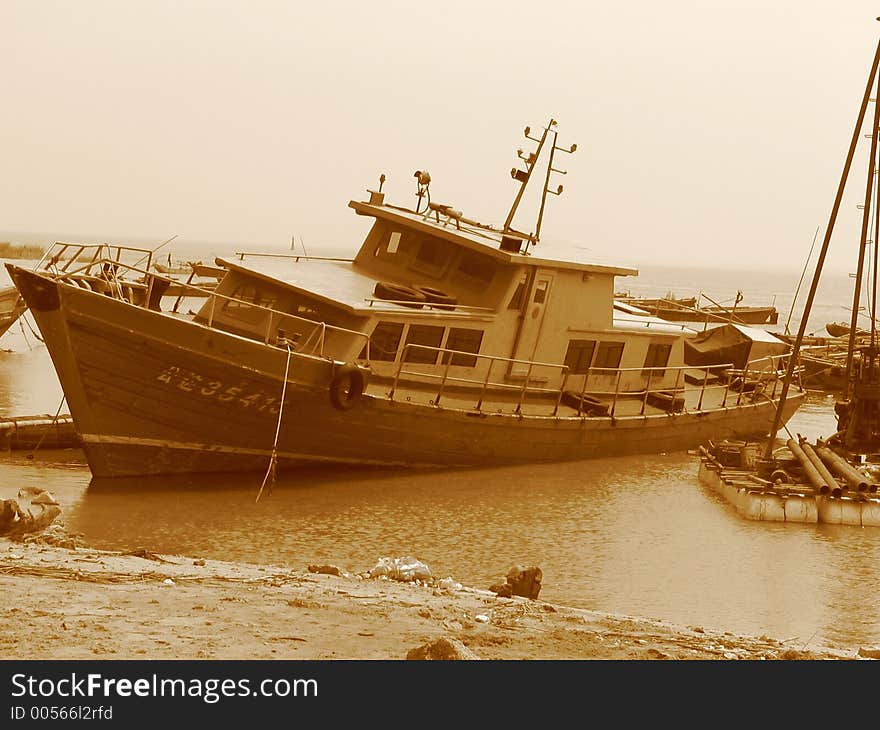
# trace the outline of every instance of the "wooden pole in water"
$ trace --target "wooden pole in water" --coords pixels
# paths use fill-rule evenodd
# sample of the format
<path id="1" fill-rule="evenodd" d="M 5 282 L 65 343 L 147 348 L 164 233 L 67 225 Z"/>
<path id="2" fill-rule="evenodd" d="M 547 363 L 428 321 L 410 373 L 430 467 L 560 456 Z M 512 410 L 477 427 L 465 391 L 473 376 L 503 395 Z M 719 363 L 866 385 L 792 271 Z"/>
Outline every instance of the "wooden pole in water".
<path id="1" fill-rule="evenodd" d="M 765 458 L 769 460 L 772 456 L 773 442 L 781 425 L 782 415 L 797 359 L 806 328 L 808 318 L 818 286 L 822 269 L 854 155 L 870 97 L 871 89 L 880 61 L 880 42 L 878 42 L 848 151 L 822 244 L 796 339 L 789 361 L 779 400 L 765 450 Z"/>
<path id="2" fill-rule="evenodd" d="M 853 300 L 850 329 L 848 341 L 848 349 L 845 382 L 844 400 L 849 400 L 851 393 L 851 372 L 858 320 L 861 289 L 868 232 L 870 221 L 871 201 L 874 184 L 875 161 L 877 150 L 878 127 L 880 123 L 880 83 L 875 94 L 875 103 L 871 135 L 871 141 L 866 184 L 857 268 L 854 286 Z M 872 333 L 874 327 L 872 321 Z"/>

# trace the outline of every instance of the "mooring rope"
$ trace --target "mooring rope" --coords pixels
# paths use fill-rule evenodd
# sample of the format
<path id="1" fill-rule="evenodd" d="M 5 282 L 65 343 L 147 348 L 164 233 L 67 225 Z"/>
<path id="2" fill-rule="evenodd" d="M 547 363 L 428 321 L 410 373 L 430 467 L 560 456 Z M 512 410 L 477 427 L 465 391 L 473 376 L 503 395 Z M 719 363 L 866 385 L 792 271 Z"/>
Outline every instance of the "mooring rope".
<path id="1" fill-rule="evenodd" d="M 287 357 L 283 381 L 280 405 L 274 440 L 268 468 L 255 500 L 258 503 L 268 482 L 270 490 L 275 481 L 277 464 L 277 449 L 282 418 L 292 352 L 290 344 L 286 342 L 287 352 Z"/>
<path id="2" fill-rule="evenodd" d="M 20 318 L 19 322 L 19 326 L 25 343 L 29 350 L 33 349 L 31 346 L 26 334 L 23 323 Z"/>
<path id="3" fill-rule="evenodd" d="M 38 442 L 32 451 L 27 457 L 29 459 L 34 459 L 36 452 L 40 447 L 50 429 L 55 426 L 60 414 L 61 410 L 66 399 L 66 395 L 63 395 L 55 414 L 49 427 L 46 428 L 43 433 Z"/>
<path id="4" fill-rule="evenodd" d="M 39 333 L 36 332 L 30 322 L 25 315 L 28 313 L 22 314 L 21 320 L 25 323 L 32 334 L 38 341 L 45 344 L 45 340 L 41 337 Z"/>

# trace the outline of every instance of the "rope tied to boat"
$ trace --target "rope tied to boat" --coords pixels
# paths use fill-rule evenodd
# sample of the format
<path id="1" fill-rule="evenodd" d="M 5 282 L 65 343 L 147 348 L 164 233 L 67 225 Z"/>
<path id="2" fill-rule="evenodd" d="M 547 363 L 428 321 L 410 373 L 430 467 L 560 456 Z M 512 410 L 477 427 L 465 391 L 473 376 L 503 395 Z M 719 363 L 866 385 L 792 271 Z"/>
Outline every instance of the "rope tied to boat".
<path id="1" fill-rule="evenodd" d="M 29 350 L 33 349 L 28 341 L 27 336 L 24 330 L 24 325 L 25 323 L 32 335 L 41 343 L 45 344 L 45 340 L 35 331 L 33 327 L 27 319 L 26 313 L 22 315 L 19 321 L 22 333 Z"/>
<path id="2" fill-rule="evenodd" d="M 264 491 L 268 485 L 270 491 L 275 482 L 277 473 L 277 449 L 282 419 L 292 352 L 292 350 L 289 342 L 284 342 L 287 349 L 287 356 L 284 374 L 279 411 L 274 440 L 269 465 L 255 500 L 255 503 L 259 501 Z"/>
<path id="3" fill-rule="evenodd" d="M 28 454 L 26 458 L 30 460 L 33 460 L 37 451 L 40 447 L 49 431 L 52 427 L 56 426 L 62 408 L 66 400 L 66 395 L 62 395 L 61 400 L 55 414 L 49 427 L 46 428 L 37 443 L 34 447 L 30 454 Z"/>

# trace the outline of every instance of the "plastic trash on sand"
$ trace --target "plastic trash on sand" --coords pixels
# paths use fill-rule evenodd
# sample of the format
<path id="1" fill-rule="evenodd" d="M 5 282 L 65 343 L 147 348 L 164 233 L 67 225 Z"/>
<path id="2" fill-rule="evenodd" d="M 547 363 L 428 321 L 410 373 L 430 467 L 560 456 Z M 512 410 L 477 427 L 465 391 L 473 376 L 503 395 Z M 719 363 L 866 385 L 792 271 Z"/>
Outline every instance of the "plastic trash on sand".
<path id="1" fill-rule="evenodd" d="M 438 588 L 445 591 L 454 592 L 458 591 L 462 589 L 462 584 L 456 581 L 451 577 L 447 577 L 440 580 L 437 584 Z"/>
<path id="2" fill-rule="evenodd" d="M 432 581 L 432 575 L 428 565 L 412 556 L 393 558 L 380 557 L 377 563 L 369 572 L 370 578 L 377 578 L 382 577 L 403 582 L 420 581 Z"/>
<path id="3" fill-rule="evenodd" d="M 35 487 L 25 487 L 18 491 L 17 499 L 0 499 L 0 535 L 5 535 L 14 539 L 28 533 L 36 533 L 46 529 L 61 513 L 61 509 L 51 492 Z"/>

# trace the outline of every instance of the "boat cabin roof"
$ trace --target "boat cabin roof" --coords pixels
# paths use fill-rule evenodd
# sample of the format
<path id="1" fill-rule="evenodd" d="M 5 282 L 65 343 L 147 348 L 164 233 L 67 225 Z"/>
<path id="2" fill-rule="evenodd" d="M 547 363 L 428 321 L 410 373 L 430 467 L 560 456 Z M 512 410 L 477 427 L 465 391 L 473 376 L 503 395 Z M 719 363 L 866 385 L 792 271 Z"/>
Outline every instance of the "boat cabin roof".
<path id="1" fill-rule="evenodd" d="M 301 258 L 295 266 L 291 266 L 289 258 L 264 258 L 253 256 L 248 258 L 246 265 L 234 260 L 218 258 L 217 263 L 230 270 L 257 277 L 273 284 L 282 286 L 359 314 L 376 314 L 380 312 L 398 312 L 412 314 L 418 310 L 373 297 L 374 288 L 379 279 L 355 269 L 350 262 Z M 453 316 L 458 318 L 472 316 L 486 316 L 490 311 L 481 309 L 456 307 L 455 310 L 424 309 L 433 316 Z"/>
<path id="2" fill-rule="evenodd" d="M 501 230 L 462 221 L 457 224 L 455 220 L 441 217 L 432 211 L 426 214 L 386 204 L 381 205 L 351 200 L 348 205 L 358 214 L 370 216 L 454 242 L 456 244 L 487 255 L 505 263 L 561 269 L 572 269 L 587 272 L 624 276 L 638 276 L 638 269 L 608 265 L 569 258 L 549 259 L 502 250 L 500 246 L 502 234 Z"/>

